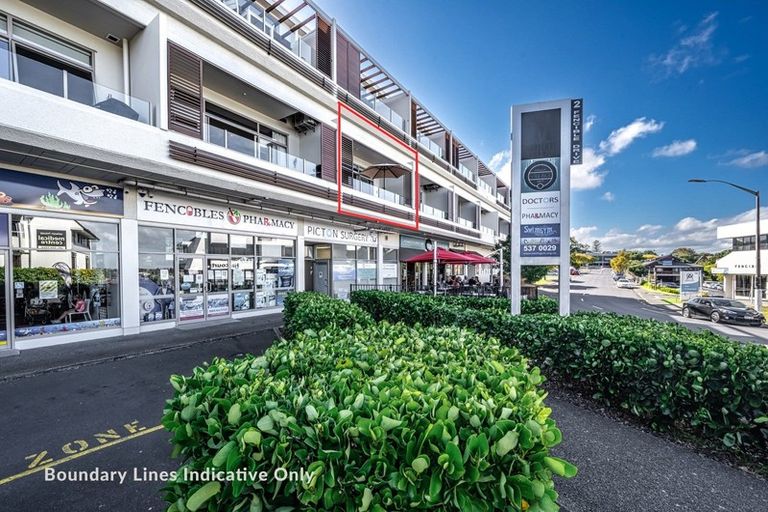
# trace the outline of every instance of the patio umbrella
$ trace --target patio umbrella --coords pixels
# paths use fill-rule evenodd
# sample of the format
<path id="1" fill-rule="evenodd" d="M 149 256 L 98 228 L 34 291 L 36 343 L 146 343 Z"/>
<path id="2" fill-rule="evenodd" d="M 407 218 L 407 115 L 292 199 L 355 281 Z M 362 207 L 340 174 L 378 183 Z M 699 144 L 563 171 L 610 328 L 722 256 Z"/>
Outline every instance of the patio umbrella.
<path id="1" fill-rule="evenodd" d="M 476 252 L 472 251 L 463 251 L 458 253 L 469 258 L 473 261 L 470 262 L 473 264 L 498 264 L 499 261 L 491 257 L 487 257 L 483 256 Z"/>
<path id="2" fill-rule="evenodd" d="M 471 257 L 439 247 L 437 249 L 437 257 L 438 263 L 457 264 L 463 264 L 465 263 L 470 264 L 474 263 Z M 416 255 L 403 261 L 406 263 L 429 262 L 433 261 L 434 255 L 433 251 L 430 250 Z"/>
<path id="3" fill-rule="evenodd" d="M 399 164 L 391 163 L 381 163 L 372 165 L 364 169 L 361 173 L 361 175 L 371 179 L 384 179 L 382 188 L 385 188 L 386 180 L 388 178 L 397 179 L 411 171 Z"/>

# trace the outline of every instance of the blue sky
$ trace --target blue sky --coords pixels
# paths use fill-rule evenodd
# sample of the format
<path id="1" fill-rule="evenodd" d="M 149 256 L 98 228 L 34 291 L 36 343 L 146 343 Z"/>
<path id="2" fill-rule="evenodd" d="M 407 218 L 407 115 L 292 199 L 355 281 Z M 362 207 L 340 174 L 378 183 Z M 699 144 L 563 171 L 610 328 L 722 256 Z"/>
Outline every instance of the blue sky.
<path id="1" fill-rule="evenodd" d="M 508 171 L 509 108 L 512 104 L 570 97 L 583 97 L 590 128 L 586 136 L 585 165 L 572 168 L 572 233 L 583 241 L 601 240 L 606 248 L 650 248 L 666 250 L 682 245 L 703 249 L 724 247 L 714 239 L 717 223 L 749 219 L 750 196 L 717 184 L 687 184 L 690 177 L 727 179 L 752 188 L 763 189 L 768 203 L 768 1 L 715 2 L 705 1 L 653 2 L 551 2 L 386 0 L 316 0 L 327 13 L 486 162 L 502 173 Z"/>

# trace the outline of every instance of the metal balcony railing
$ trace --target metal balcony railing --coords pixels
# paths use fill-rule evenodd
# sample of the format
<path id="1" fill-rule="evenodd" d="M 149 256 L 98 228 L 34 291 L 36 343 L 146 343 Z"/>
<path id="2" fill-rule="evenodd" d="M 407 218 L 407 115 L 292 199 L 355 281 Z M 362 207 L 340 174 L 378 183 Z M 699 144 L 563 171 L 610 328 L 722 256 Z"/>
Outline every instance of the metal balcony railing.
<path id="1" fill-rule="evenodd" d="M 422 202 L 420 205 L 420 210 L 424 213 L 431 216 L 438 218 L 447 219 L 448 217 L 448 213 L 440 209 L 430 206 Z"/>

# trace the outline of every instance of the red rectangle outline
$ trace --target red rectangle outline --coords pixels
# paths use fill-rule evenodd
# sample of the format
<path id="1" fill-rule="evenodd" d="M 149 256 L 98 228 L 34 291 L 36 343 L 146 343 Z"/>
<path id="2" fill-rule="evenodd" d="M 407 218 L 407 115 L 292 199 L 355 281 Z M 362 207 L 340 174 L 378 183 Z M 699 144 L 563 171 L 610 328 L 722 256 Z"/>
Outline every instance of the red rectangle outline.
<path id="1" fill-rule="evenodd" d="M 414 149 L 384 130 L 362 115 L 338 100 L 337 105 L 337 200 L 337 213 L 362 219 L 408 229 L 418 231 L 420 219 L 419 212 L 420 203 L 419 172 L 419 153 Z M 350 112 L 373 128 L 379 131 L 414 155 L 415 167 L 414 175 L 415 217 L 415 225 L 408 224 L 351 211 L 343 209 L 342 192 L 342 166 L 341 157 L 342 135 L 342 109 Z"/>

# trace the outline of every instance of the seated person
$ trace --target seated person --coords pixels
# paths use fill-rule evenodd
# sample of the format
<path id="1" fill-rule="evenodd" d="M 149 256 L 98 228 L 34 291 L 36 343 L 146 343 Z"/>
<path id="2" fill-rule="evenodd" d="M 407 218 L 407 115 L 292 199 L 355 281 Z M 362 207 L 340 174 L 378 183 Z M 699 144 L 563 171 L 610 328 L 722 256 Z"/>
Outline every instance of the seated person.
<path id="1" fill-rule="evenodd" d="M 84 313 L 86 310 L 87 304 L 85 300 L 79 294 L 75 296 L 74 303 L 73 307 L 62 312 L 60 316 L 56 319 L 51 321 L 53 323 L 61 323 L 64 318 L 68 315 L 74 313 Z"/>

